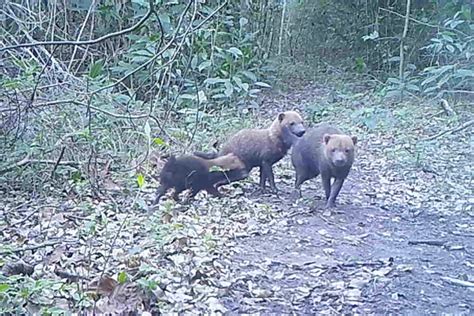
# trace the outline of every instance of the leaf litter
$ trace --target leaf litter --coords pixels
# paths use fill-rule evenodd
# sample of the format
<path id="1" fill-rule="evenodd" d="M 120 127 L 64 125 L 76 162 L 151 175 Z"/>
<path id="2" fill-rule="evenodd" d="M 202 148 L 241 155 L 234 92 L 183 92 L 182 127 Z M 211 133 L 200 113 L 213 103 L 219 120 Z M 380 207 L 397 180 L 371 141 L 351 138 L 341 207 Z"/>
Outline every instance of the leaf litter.
<path id="1" fill-rule="evenodd" d="M 99 201 L 88 197 L 78 202 L 59 192 L 54 198 L 32 200 L 19 191 L 2 192 L 0 229 L 2 263 L 0 293 L 8 293 L 9 300 L 4 308 L 13 312 L 21 310 L 35 313 L 55 310 L 123 314 L 133 312 L 198 314 L 277 313 L 326 314 L 439 313 L 470 314 L 473 310 L 472 292 L 474 259 L 472 245 L 474 235 L 472 205 L 474 201 L 468 172 L 472 172 L 468 142 L 473 136 L 469 130 L 437 140 L 435 145 L 419 151 L 420 161 L 413 161 L 410 152 L 418 149 L 412 139 L 436 129 L 436 125 L 415 113 L 413 123 L 424 127 L 407 130 L 399 126 L 386 130 L 368 130 L 350 115 L 341 118 L 342 113 L 353 113 L 351 97 L 331 98 L 345 93 L 313 83 L 280 95 L 267 95 L 263 101 L 263 116 L 268 120 L 282 109 L 295 108 L 307 113 L 316 104 L 324 104 L 329 114 L 316 120 L 334 120 L 361 136 L 357 161 L 338 199 L 339 207 L 335 210 L 323 210 L 322 189 L 318 179 L 304 185 L 302 198 L 294 202 L 290 197 L 293 183 L 293 172 L 288 157 L 275 167 L 279 195 L 254 195 L 258 173 L 253 172 L 250 179 L 224 188 L 225 198 L 217 199 L 200 192 L 195 200 L 187 204 L 164 202 L 152 212 L 146 212 L 142 203 L 125 193 L 123 182 L 111 180 L 105 183 L 112 195 Z M 364 96 L 363 104 L 377 104 L 377 100 Z M 412 242 L 436 240 L 441 246 Z M 22 291 L 28 295 L 28 302 L 20 300 Z M 140 200 L 152 198 L 151 191 Z M 437 109 L 422 109 L 433 112 Z"/>

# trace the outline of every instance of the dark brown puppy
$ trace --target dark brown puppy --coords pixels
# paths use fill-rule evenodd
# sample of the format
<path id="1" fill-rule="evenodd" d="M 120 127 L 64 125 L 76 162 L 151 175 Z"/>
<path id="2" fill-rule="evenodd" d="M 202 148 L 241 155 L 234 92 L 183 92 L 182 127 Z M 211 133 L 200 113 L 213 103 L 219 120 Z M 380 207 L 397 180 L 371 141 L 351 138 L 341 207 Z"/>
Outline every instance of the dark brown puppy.
<path id="1" fill-rule="evenodd" d="M 236 173 L 227 178 L 232 182 L 247 178 L 249 171 L 255 167 L 260 167 L 260 185 L 262 192 L 264 192 L 267 179 L 273 192 L 277 191 L 274 181 L 272 166 L 274 164 L 284 157 L 293 142 L 293 137 L 301 137 L 305 132 L 302 117 L 295 111 L 280 112 L 268 129 L 245 129 L 240 131 L 230 138 L 223 146 L 219 153 L 208 153 L 196 152 L 195 154 L 204 158 L 212 158 L 218 155 L 222 156 L 233 152 L 245 165 L 247 173 Z M 219 182 L 216 187 L 221 186 Z"/>
<path id="2" fill-rule="evenodd" d="M 165 164 L 160 174 L 160 187 L 157 189 L 154 204 L 158 204 L 159 200 L 169 189 L 174 188 L 175 190 L 173 197 L 176 201 L 181 192 L 187 189 L 191 189 L 191 197 L 195 196 L 199 191 L 204 190 L 214 196 L 220 196 L 215 186 L 216 183 L 225 181 L 228 176 L 234 177 L 246 172 L 245 166 L 239 158 L 233 154 L 229 154 L 213 159 L 206 159 L 190 155 L 186 155 L 178 157 L 171 156 Z M 213 166 L 223 170 L 212 171 Z"/>
<path id="3" fill-rule="evenodd" d="M 325 123 L 320 123 L 313 128 L 309 129 L 301 139 L 297 140 L 292 149 L 292 163 L 296 171 L 296 178 L 295 187 L 299 196 L 301 196 L 300 187 L 306 180 L 311 179 L 321 174 L 322 182 L 327 200 L 326 207 L 334 207 L 336 198 L 340 191 L 345 180 L 349 173 L 354 160 L 354 154 L 357 137 L 345 135 L 337 128 Z M 334 178 L 334 182 L 331 187 L 331 179 Z"/>

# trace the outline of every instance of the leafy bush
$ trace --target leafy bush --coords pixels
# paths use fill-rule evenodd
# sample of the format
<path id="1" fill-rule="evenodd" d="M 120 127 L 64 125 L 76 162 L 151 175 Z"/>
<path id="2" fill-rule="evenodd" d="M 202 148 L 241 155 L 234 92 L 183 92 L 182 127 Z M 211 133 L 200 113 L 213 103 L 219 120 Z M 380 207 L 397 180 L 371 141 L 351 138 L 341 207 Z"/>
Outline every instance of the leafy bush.
<path id="1" fill-rule="evenodd" d="M 445 29 L 441 29 L 430 41 L 430 43 L 422 48 L 431 59 L 431 65 L 423 70 L 421 74 L 423 93 L 429 96 L 444 97 L 446 93 L 462 90 L 472 90 L 474 87 L 474 35 L 471 34 L 474 29 L 474 23 L 469 22 L 470 16 L 467 11 L 460 11 L 452 18 L 446 19 L 443 25 Z"/>
<path id="2" fill-rule="evenodd" d="M 234 111 L 257 107 L 255 99 L 261 90 L 271 86 L 264 82 L 263 60 L 259 56 L 261 52 L 252 23 L 240 13 L 241 1 L 231 1 L 226 5 L 220 1 L 194 2 L 157 2 L 149 15 L 151 1 L 141 0 L 124 3 L 122 7 L 100 3 L 94 10 L 92 1 L 74 1 L 70 3 L 50 3 L 45 7 L 39 6 L 23 11 L 12 10 L 17 16 L 6 23 L 5 45 L 35 41 L 28 34 L 33 31 L 30 20 L 37 21 L 34 33 L 35 40 L 69 40 L 74 41 L 100 37 L 112 32 L 132 26 L 145 19 L 142 26 L 131 32 L 102 41 L 92 46 L 40 46 L 3 53 L 0 83 L 2 90 L 0 137 L 1 154 L 0 175 L 16 170 L 32 180 L 20 184 L 26 187 L 57 177 L 60 184 L 64 178 L 80 191 L 97 180 L 91 164 L 100 169 L 108 159 L 114 161 L 115 168 L 122 168 L 140 160 L 152 150 L 179 150 L 183 146 L 162 147 L 163 143 L 182 145 L 187 149 L 196 142 L 203 142 L 206 135 L 220 128 L 216 124 L 231 126 L 242 123 L 224 120 L 235 120 Z M 44 22 L 61 10 L 68 14 L 58 16 L 54 26 Z M 5 177 L 4 183 L 16 185 L 13 178 Z M 54 28 L 60 28 L 66 32 L 60 38 Z M 160 144 L 149 143 L 150 138 L 160 140 Z M 144 127 L 148 124 L 150 133 L 144 133 Z M 38 58 L 31 58 L 29 51 L 34 52 Z M 24 163 L 16 167 L 16 163 L 24 159 Z M 230 109 L 224 116 L 222 109 Z M 87 15 L 91 10 L 97 14 Z"/>

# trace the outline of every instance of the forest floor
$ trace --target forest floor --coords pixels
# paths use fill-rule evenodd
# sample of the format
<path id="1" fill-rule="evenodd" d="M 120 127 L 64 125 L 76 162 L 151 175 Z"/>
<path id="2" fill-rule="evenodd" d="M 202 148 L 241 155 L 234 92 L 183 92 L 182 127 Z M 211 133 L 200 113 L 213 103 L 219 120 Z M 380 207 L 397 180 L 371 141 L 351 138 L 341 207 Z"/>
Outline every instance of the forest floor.
<path id="1" fill-rule="evenodd" d="M 449 118 L 436 106 L 409 103 L 381 105 L 371 93 L 358 93 L 364 87 L 330 87 L 315 83 L 306 83 L 286 92 L 268 94 L 263 100 L 261 110 L 262 119 L 268 123 L 282 109 L 299 109 L 310 122 L 332 121 L 359 138 L 356 162 L 338 198 L 338 208 L 324 210 L 323 192 L 319 178 L 304 183 L 301 200 L 290 199 L 295 175 L 287 156 L 274 167 L 279 195 L 256 195 L 258 171 L 254 171 L 249 179 L 222 188 L 225 198 L 210 198 L 203 191 L 191 203 L 183 204 L 166 201 L 147 212 L 137 210 L 136 205 L 142 203 L 137 193 L 117 193 L 127 185 L 115 174 L 115 192 L 100 200 L 78 200 L 63 192 L 54 197 L 34 199 L 19 191 L 2 192 L 1 248 L 2 272 L 9 279 L 0 278 L 0 300 L 13 311 L 20 306 L 30 312 L 64 310 L 92 310 L 115 313 L 142 310 L 154 313 L 184 312 L 189 314 L 219 312 L 231 314 L 442 314 L 468 315 L 474 312 L 474 203 L 472 179 L 472 128 L 445 134 L 425 143 L 420 140 L 461 124 L 472 115 L 472 110 L 459 108 L 456 119 Z M 148 201 L 153 199 L 153 186 L 144 194 Z"/>
<path id="2" fill-rule="evenodd" d="M 449 154 L 443 158 L 459 155 L 456 167 L 449 164 L 429 170 L 432 161 L 425 161 L 425 167 L 401 166 L 387 158 L 383 153 L 386 147 L 394 146 L 393 135 L 370 133 L 362 137 L 356 165 L 344 187 L 337 209 L 329 211 L 324 209 L 323 190 L 319 179 L 303 185 L 303 200 L 292 201 L 290 194 L 294 179 L 288 156 L 281 165 L 278 187 L 281 191 L 278 197 L 270 196 L 259 197 L 254 200 L 270 205 L 281 217 L 252 236 L 233 240 L 227 244 L 235 253 L 231 258 L 232 274 L 235 280 L 230 288 L 229 296 L 224 298 L 225 306 L 233 313 L 291 314 L 438 314 L 442 313 L 467 315 L 474 312 L 474 222 L 472 184 L 472 142 L 468 150 Z M 294 91 L 280 100 L 272 98 L 267 103 L 271 109 L 269 117 L 273 117 L 278 110 L 284 110 L 290 103 L 304 113 L 307 102 L 325 102 L 330 91 L 312 84 L 299 91 Z M 454 170 L 466 181 L 457 182 L 459 196 L 453 196 L 445 185 Z M 472 130 L 464 135 L 467 141 L 473 135 Z M 463 136 L 455 135 L 454 139 L 461 140 Z M 442 147 L 439 156 L 446 155 Z M 470 170 L 465 177 L 461 174 Z M 349 111 L 339 113 L 349 115 Z"/>

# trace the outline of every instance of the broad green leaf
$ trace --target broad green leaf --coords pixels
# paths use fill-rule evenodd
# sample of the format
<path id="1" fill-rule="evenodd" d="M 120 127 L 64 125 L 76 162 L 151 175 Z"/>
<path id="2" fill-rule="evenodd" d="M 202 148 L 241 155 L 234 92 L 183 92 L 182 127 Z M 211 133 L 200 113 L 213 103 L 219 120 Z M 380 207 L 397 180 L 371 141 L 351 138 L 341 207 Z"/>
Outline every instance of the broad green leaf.
<path id="1" fill-rule="evenodd" d="M 248 19 L 244 17 L 242 17 L 239 19 L 239 23 L 241 28 L 248 24 Z"/>
<path id="2" fill-rule="evenodd" d="M 419 92 L 420 90 L 421 89 L 417 86 L 413 84 L 407 84 L 406 87 L 408 90 L 413 91 Z"/>
<path id="3" fill-rule="evenodd" d="M 137 182 L 140 189 L 144 187 L 145 182 L 145 178 L 143 174 L 139 173 L 141 174 L 138 174 L 137 178 Z"/>
<path id="4" fill-rule="evenodd" d="M 450 43 L 453 43 L 454 41 L 454 39 L 449 35 L 447 35 L 447 31 L 446 33 L 442 34 L 441 35 L 443 39 Z"/>
<path id="5" fill-rule="evenodd" d="M 217 78 L 208 78 L 204 81 L 206 84 L 210 84 L 223 83 L 227 81 L 225 79 Z"/>
<path id="6" fill-rule="evenodd" d="M 461 78 L 470 77 L 474 77 L 474 72 L 473 70 L 465 69 L 458 69 L 460 70 L 456 70 L 455 73 L 456 77 Z"/>
<path id="7" fill-rule="evenodd" d="M 243 54 L 241 50 L 235 47 L 232 47 L 227 50 L 232 54 L 237 57 L 242 56 Z"/>
<path id="8" fill-rule="evenodd" d="M 243 74 L 249 79 L 253 82 L 257 81 L 257 77 L 256 76 L 253 72 L 249 71 L 242 71 L 241 73 Z"/>
<path id="9" fill-rule="evenodd" d="M 431 76 L 427 78 L 423 81 L 421 83 L 422 86 L 426 86 L 428 84 L 438 79 L 440 77 L 438 76 Z"/>
<path id="10" fill-rule="evenodd" d="M 10 287 L 10 285 L 8 284 L 2 283 L 4 284 L 0 284 L 0 293 L 6 292 Z"/>
<path id="11" fill-rule="evenodd" d="M 434 87 L 430 87 L 424 90 L 424 93 L 427 94 L 428 94 L 439 89 L 437 86 L 432 86 Z"/>
<path id="12" fill-rule="evenodd" d="M 402 83 L 401 82 L 398 78 L 391 77 L 387 79 L 388 84 L 389 83 L 398 85 Z"/>
<path id="13" fill-rule="evenodd" d="M 154 138 L 153 141 L 153 143 L 159 146 L 167 146 L 166 142 L 163 139 L 159 138 Z"/>
<path id="14" fill-rule="evenodd" d="M 200 104 L 207 102 L 207 97 L 204 91 L 200 90 L 198 93 L 198 97 L 199 103 Z"/>
<path id="15" fill-rule="evenodd" d="M 151 128 L 148 121 L 145 123 L 144 130 L 144 131 L 146 135 L 150 140 L 151 136 Z"/>
<path id="16" fill-rule="evenodd" d="M 196 95 L 194 94 L 183 94 L 179 96 L 179 99 L 185 99 L 192 100 L 196 100 Z"/>
<path id="17" fill-rule="evenodd" d="M 443 65 L 445 66 L 437 67 L 433 67 L 433 68 L 432 72 L 435 73 L 440 74 L 440 75 L 455 68 L 455 66 L 453 65 Z"/>
<path id="18" fill-rule="evenodd" d="M 197 56 L 193 56 L 192 60 L 191 61 L 191 67 L 192 69 L 196 69 L 197 67 L 198 60 Z"/>
<path id="19" fill-rule="evenodd" d="M 399 90 L 390 90 L 392 91 L 388 91 L 386 95 L 386 97 L 390 98 L 391 97 L 399 97 L 401 93 L 401 91 Z M 370 128 L 369 125 L 368 127 Z"/>
<path id="20" fill-rule="evenodd" d="M 164 33 L 169 34 L 172 28 L 172 27 L 170 15 L 163 13 L 162 12 L 159 16 L 160 21 L 163 28 Z"/>
<path id="21" fill-rule="evenodd" d="M 398 62 L 400 61 L 400 57 L 399 56 L 396 56 L 392 57 L 388 58 L 388 60 L 386 61 L 393 62 Z"/>
<path id="22" fill-rule="evenodd" d="M 249 92 L 250 95 L 252 95 L 260 93 L 262 91 L 259 89 L 250 89 Z"/>
<path id="23" fill-rule="evenodd" d="M 255 82 L 255 86 L 256 85 L 267 88 L 271 88 L 272 87 L 268 84 L 263 82 Z"/>
<path id="24" fill-rule="evenodd" d="M 377 30 L 375 30 L 375 31 L 368 35 L 363 36 L 362 39 L 365 41 L 370 40 L 374 40 L 378 38 L 379 38 L 379 34 Z"/>
<path id="25" fill-rule="evenodd" d="M 227 97 L 231 97 L 233 93 L 234 89 L 234 88 L 231 82 L 229 81 L 231 80 L 226 80 L 225 83 L 225 88 L 226 88 L 224 92 L 224 93 Z"/>
<path id="26" fill-rule="evenodd" d="M 122 271 L 118 274 L 118 281 L 120 284 L 124 284 L 128 279 L 126 272 Z"/>
<path id="27" fill-rule="evenodd" d="M 445 84 L 450 80 L 452 79 L 452 75 L 450 74 L 446 74 L 442 79 L 438 81 L 438 84 L 437 82 L 438 87 L 442 87 Z"/>
<path id="28" fill-rule="evenodd" d="M 93 63 L 90 68 L 89 75 L 90 78 L 95 78 L 99 76 L 102 72 L 103 62 L 104 61 L 100 60 Z"/>
<path id="29" fill-rule="evenodd" d="M 198 67 L 198 69 L 200 72 L 207 68 L 208 68 L 212 65 L 211 61 L 205 61 L 201 63 Z"/>
<path id="30" fill-rule="evenodd" d="M 222 99 L 227 97 L 226 95 L 222 93 L 220 93 L 212 95 L 212 99 Z"/>
<path id="31" fill-rule="evenodd" d="M 133 54 L 133 55 L 138 56 L 144 56 L 149 58 L 154 56 L 153 52 L 150 51 L 145 49 L 141 49 L 141 50 L 134 51 Z"/>

